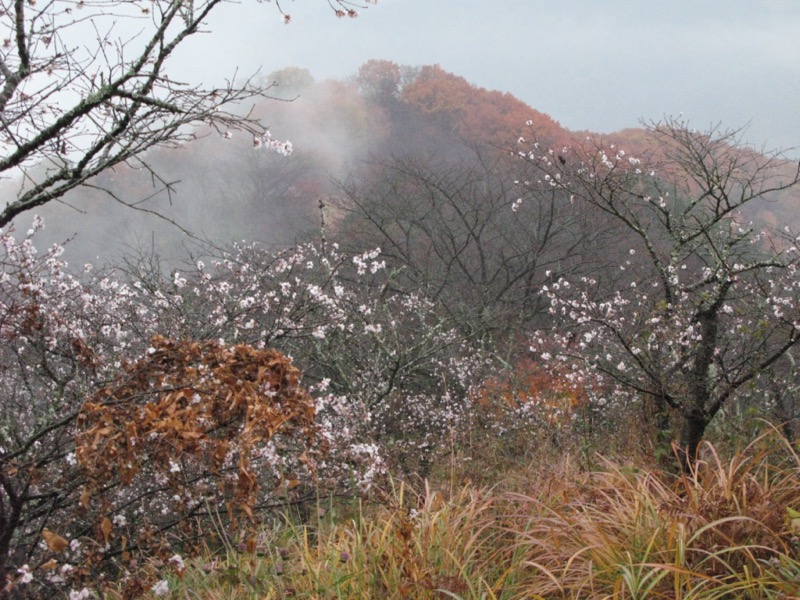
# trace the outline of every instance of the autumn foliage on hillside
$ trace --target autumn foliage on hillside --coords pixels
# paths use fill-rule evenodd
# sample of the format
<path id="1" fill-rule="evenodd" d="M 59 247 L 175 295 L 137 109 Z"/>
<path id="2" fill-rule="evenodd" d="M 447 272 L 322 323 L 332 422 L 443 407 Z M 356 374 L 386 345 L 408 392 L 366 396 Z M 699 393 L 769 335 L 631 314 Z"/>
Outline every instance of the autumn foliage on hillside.
<path id="1" fill-rule="evenodd" d="M 497 91 L 490 91 L 471 84 L 464 78 L 447 72 L 437 65 L 421 67 L 417 78 L 402 90 L 401 99 L 424 115 L 438 119 L 441 124 L 452 128 L 467 141 L 504 145 L 510 140 L 516 139 L 526 125 L 537 132 L 537 136 L 551 144 L 566 143 L 567 132 L 552 118 L 530 107 L 510 94 Z"/>

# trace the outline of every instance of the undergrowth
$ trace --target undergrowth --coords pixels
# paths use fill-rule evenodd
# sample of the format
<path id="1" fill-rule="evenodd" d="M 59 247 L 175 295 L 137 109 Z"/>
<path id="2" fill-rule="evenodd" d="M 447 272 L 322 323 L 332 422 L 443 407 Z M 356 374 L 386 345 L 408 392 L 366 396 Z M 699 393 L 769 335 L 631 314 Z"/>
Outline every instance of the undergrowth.
<path id="1" fill-rule="evenodd" d="M 780 599 L 800 596 L 800 495 L 800 460 L 795 450 L 774 435 L 767 435 L 726 459 L 708 444 L 692 476 L 673 476 L 654 469 L 625 466 L 597 457 L 597 468 L 587 472 L 567 457 L 545 468 L 530 467 L 490 487 L 443 485 L 441 490 L 426 482 L 414 487 L 392 480 L 381 494 L 353 505 L 319 502 L 306 522 L 287 515 L 248 545 L 229 540 L 188 562 L 183 569 L 166 568 L 163 597 L 253 599 L 285 598 L 346 599 L 538 599 L 605 598 L 646 599 Z"/>

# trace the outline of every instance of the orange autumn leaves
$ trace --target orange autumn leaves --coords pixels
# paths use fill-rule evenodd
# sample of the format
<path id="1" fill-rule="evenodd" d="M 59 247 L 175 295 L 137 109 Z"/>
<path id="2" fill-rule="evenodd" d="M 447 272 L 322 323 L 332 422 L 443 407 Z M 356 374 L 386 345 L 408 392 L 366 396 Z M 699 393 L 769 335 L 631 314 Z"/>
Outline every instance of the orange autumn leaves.
<path id="1" fill-rule="evenodd" d="M 486 380 L 480 387 L 477 397 L 477 403 L 485 408 L 493 406 L 500 408 L 513 410 L 522 407 L 533 408 L 553 425 L 567 423 L 574 413 L 587 404 L 586 392 L 582 385 L 570 382 L 564 373 L 554 372 L 551 365 L 541 365 L 530 359 L 524 359 L 518 363 L 512 372 Z"/>
<path id="2" fill-rule="evenodd" d="M 416 108 L 422 113 L 447 119 L 450 125 L 466 140 L 472 142 L 485 142 L 506 148 L 523 132 L 526 136 L 532 129 L 538 138 L 549 145 L 559 146 L 570 142 L 569 134 L 551 117 L 533 109 L 510 94 L 478 88 L 463 78 L 447 72 L 437 65 L 422 67 L 416 79 L 404 88 L 401 95 L 403 101 Z"/>

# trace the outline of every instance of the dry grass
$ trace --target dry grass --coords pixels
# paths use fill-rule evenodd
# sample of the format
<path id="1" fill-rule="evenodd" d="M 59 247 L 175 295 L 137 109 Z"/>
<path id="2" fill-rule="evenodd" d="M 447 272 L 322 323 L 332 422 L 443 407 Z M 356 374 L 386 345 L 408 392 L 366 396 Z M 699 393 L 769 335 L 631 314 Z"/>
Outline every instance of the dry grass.
<path id="1" fill-rule="evenodd" d="M 518 472 L 510 492 L 499 484 L 494 488 L 465 487 L 441 493 L 424 484 L 416 493 L 397 483 L 375 503 L 356 507 L 346 519 L 332 511 L 309 527 L 286 519 L 283 525 L 266 530 L 254 553 L 241 552 L 229 544 L 223 553 L 194 561 L 181 576 L 169 576 L 171 598 L 447 599 L 561 599 L 581 598 L 714 599 L 775 599 L 800 597 L 800 527 L 790 511 L 800 509 L 800 460 L 793 449 L 770 436 L 761 438 L 729 459 L 723 459 L 709 445 L 693 477 L 674 478 L 653 470 L 624 467 L 606 460 L 596 472 L 584 473 L 565 460 L 558 466 L 526 473 L 524 488 Z"/>

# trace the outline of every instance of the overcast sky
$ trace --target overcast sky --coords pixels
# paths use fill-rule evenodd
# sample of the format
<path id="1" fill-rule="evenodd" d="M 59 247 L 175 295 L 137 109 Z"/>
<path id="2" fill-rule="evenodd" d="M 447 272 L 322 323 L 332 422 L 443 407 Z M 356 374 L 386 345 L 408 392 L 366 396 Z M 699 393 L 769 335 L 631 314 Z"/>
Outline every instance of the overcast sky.
<path id="1" fill-rule="evenodd" d="M 284 25 L 273 3 L 244 0 L 243 4 L 225 6 L 209 24 L 213 33 L 187 45 L 179 58 L 189 77 L 208 81 L 232 75 L 234 65 L 247 74 L 261 67 L 263 74 L 289 65 L 307 68 L 317 80 L 346 77 L 372 57 L 409 65 L 438 64 L 479 86 L 510 92 L 536 109 L 546 113 L 570 129 L 608 132 L 638 125 L 640 119 L 653 120 L 682 112 L 698 129 L 720 121 L 727 127 L 749 125 L 748 138 L 753 144 L 784 148 L 800 146 L 800 0 L 547 0 L 382 0 L 355 19 L 335 19 L 325 0 L 281 0 L 285 11 L 292 14 L 292 24 Z"/>

